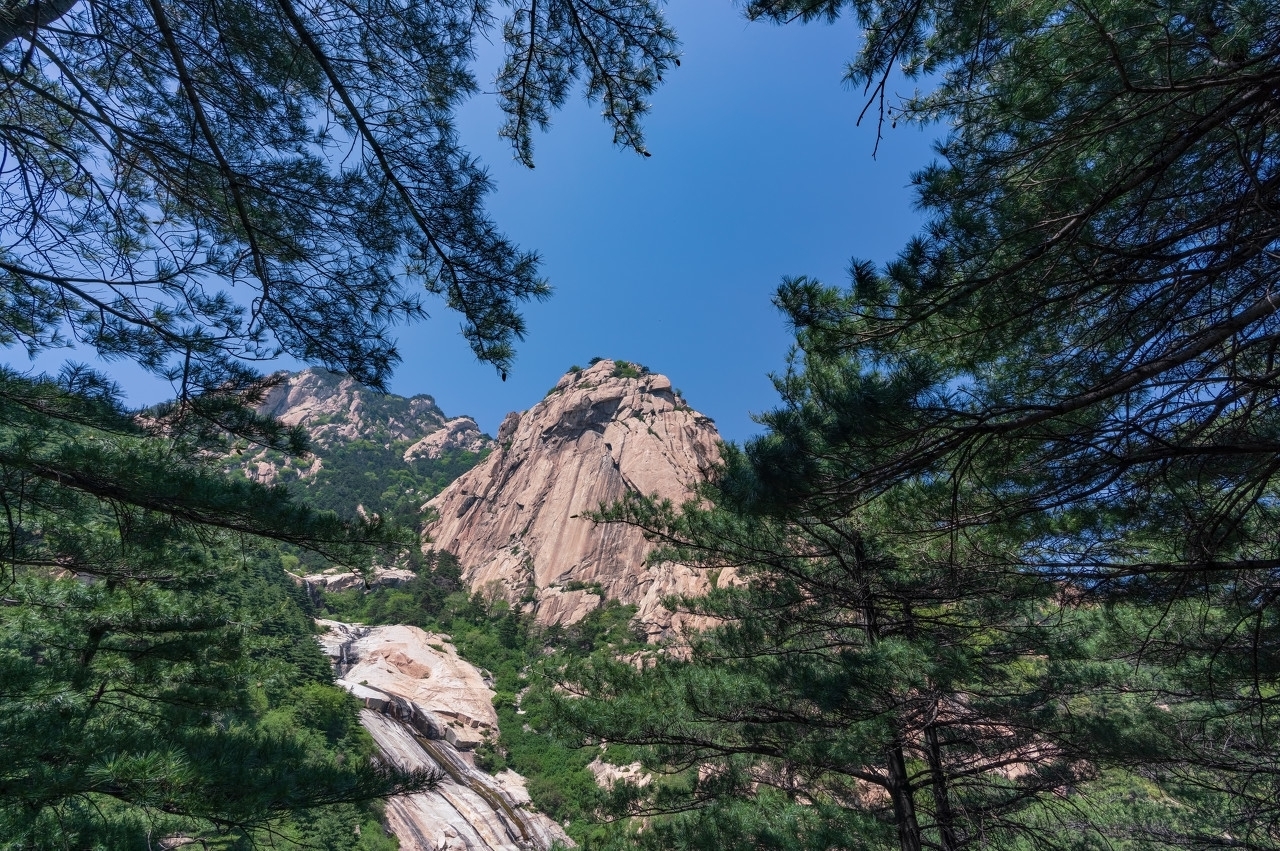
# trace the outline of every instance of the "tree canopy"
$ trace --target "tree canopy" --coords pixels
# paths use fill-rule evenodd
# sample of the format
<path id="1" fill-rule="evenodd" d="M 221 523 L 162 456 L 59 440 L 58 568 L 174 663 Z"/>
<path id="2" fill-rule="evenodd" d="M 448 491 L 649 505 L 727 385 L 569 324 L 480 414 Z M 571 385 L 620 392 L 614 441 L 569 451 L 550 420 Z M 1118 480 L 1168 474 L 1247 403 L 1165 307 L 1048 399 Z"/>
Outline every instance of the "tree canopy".
<path id="1" fill-rule="evenodd" d="M 452 113 L 477 88 L 472 47 L 499 25 L 489 3 L 333 3 L 124 0 L 65 2 L 6 0 L 0 7 L 0 205 L 3 342 L 37 351 L 73 338 L 107 358 L 130 358 L 188 391 L 220 386 L 240 360 L 267 360 L 283 352 L 341 370 L 377 388 L 397 359 L 389 327 L 425 315 L 420 286 L 463 316 L 463 329 L 477 355 L 505 371 L 523 329 L 518 304 L 550 293 L 537 271 L 537 257 L 506 240 L 483 212 L 489 180 L 458 139 Z M 495 81 L 510 120 L 501 130 L 530 165 L 532 134 L 582 81 L 588 97 L 600 102 L 618 143 L 642 152 L 644 102 L 675 58 L 676 40 L 652 2 L 557 0 L 514 5 L 502 29 L 508 56 Z"/>
<path id="2" fill-rule="evenodd" d="M 776 298 L 796 329 L 795 360 L 776 382 L 783 404 L 762 418 L 768 434 L 727 455 L 722 478 L 704 493 L 715 506 L 684 511 L 633 499 L 608 516 L 648 527 L 678 555 L 739 577 L 693 607 L 726 623 L 693 643 L 690 656 L 569 672 L 582 691 L 614 699 L 563 702 L 577 735 L 651 745 L 650 764 L 673 780 L 623 797 L 623 812 L 691 812 L 641 835 L 674 847 L 923 847 L 1280 846 L 1278 687 L 1277 390 L 1277 97 L 1280 85 L 1280 17 L 1273 3 L 1002 3 L 762 1 L 747 5 L 749 16 L 783 21 L 855 15 L 867 36 L 849 71 L 882 121 L 947 122 L 937 161 L 915 177 L 927 226 L 885 267 L 854 259 L 848 289 L 794 277 Z M 899 104 L 887 98 L 889 73 L 900 66 L 926 90 Z"/>
<path id="3" fill-rule="evenodd" d="M 154 435 L 110 397 L 73 381 L 34 380 L 6 371 L 0 374 L 0 502 L 7 522 L 0 529 L 3 564 L 0 601 L 0 848 L 147 848 L 169 836 L 226 837 L 233 848 L 270 834 L 313 840 L 321 826 L 347 838 L 339 847 L 354 847 L 363 815 L 350 805 L 434 782 L 431 774 L 392 771 L 374 759 L 374 748 L 355 722 L 355 702 L 332 685 L 330 667 L 314 642 L 304 594 L 289 582 L 265 540 L 292 542 L 359 566 L 373 540 L 395 541 L 375 526 L 356 524 L 291 503 L 285 492 L 220 476 L 190 443 Z"/>

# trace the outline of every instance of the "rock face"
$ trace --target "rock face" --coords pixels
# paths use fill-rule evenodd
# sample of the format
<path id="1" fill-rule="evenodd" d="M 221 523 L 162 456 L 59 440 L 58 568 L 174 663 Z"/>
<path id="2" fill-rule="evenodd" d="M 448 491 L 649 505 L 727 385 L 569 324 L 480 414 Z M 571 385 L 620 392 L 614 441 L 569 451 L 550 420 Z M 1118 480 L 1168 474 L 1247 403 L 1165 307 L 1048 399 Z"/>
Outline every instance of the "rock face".
<path id="1" fill-rule="evenodd" d="M 329 621 L 318 622 L 329 630 L 319 637 L 340 676 L 337 682 L 366 704 L 360 719 L 388 760 L 405 769 L 438 769 L 443 779 L 432 792 L 391 798 L 385 816 L 403 851 L 544 851 L 556 843 L 573 844 L 556 822 L 527 808 L 529 800 L 522 776 L 507 770 L 495 778 L 475 768 L 470 752 L 487 737 L 497 735 L 497 717 L 492 705 L 493 693 L 484 674 L 459 657 L 447 638 L 407 626 L 366 627 Z"/>
<path id="2" fill-rule="evenodd" d="M 291 375 L 268 393 L 258 408 L 259 413 L 274 416 L 287 425 L 302 425 L 307 431 L 314 445 L 320 449 L 357 439 L 369 439 L 377 442 L 416 441 L 440 429 L 447 420 L 430 395 L 419 395 L 408 398 L 372 391 L 348 377 L 320 368 L 311 368 Z"/>
<path id="3" fill-rule="evenodd" d="M 397 587 L 405 584 L 416 578 L 417 574 L 407 569 L 375 566 L 367 577 L 352 571 L 338 571 L 296 577 L 296 581 L 305 586 L 313 597 L 319 592 L 339 593 L 354 589 L 369 589 L 383 587 Z"/>
<path id="4" fill-rule="evenodd" d="M 638 605 L 637 618 L 651 635 L 660 635 L 673 626 L 672 616 L 659 603 L 664 595 L 702 591 L 702 576 L 678 564 L 644 565 L 653 548 L 636 528 L 597 525 L 580 515 L 617 500 L 630 490 L 682 502 L 690 498 L 689 486 L 703 478 L 719 458 L 718 435 L 711 420 L 697 413 L 674 394 L 669 379 L 630 364 L 606 360 L 563 377 L 542 402 L 522 414 L 509 414 L 499 429 L 497 450 L 429 502 L 438 517 L 425 528 L 435 547 L 456 554 L 473 589 L 501 596 L 513 604 L 532 599 L 538 622 L 544 624 L 577 622 L 607 597 Z"/>
<path id="5" fill-rule="evenodd" d="M 603 788 L 608 789 L 618 782 L 644 787 L 652 783 L 652 776 L 644 772 L 642 763 L 634 762 L 623 766 L 619 766 L 604 762 L 598 757 L 585 767 L 593 774 L 597 784 Z"/>
<path id="6" fill-rule="evenodd" d="M 433 459 L 439 458 L 447 451 L 460 451 L 476 453 L 493 445 L 493 440 L 482 433 L 474 420 L 469 417 L 459 417 L 444 422 L 440 428 L 413 444 L 405 450 L 403 457 L 406 462 L 422 457 Z"/>
<path id="7" fill-rule="evenodd" d="M 320 638 L 329 655 L 338 660 L 338 683 L 371 702 L 368 690 L 384 695 L 384 703 L 372 708 L 384 709 L 397 699 L 412 706 L 416 723 L 432 738 L 448 740 L 460 751 L 471 751 L 487 737 L 497 735 L 497 715 L 491 703 L 494 695 L 489 681 L 478 669 L 459 657 L 445 636 L 436 635 L 411 626 L 364 627 L 332 621 L 319 621 L 330 630 Z"/>
<path id="8" fill-rule="evenodd" d="M 310 440 L 313 454 L 303 459 L 285 459 L 277 453 L 261 452 L 240 457 L 240 466 L 250 479 L 269 484 L 285 478 L 309 479 L 322 469 L 326 453 L 361 439 L 393 449 L 408 463 L 418 459 L 436 459 L 449 450 L 478 453 L 495 445 L 492 439 L 483 433 L 471 417 L 446 418 L 430 395 L 418 395 L 411 397 L 377 393 L 344 376 L 318 367 L 285 376 L 279 385 L 270 390 L 257 409 L 259 413 L 275 417 L 285 424 L 303 426 Z"/>

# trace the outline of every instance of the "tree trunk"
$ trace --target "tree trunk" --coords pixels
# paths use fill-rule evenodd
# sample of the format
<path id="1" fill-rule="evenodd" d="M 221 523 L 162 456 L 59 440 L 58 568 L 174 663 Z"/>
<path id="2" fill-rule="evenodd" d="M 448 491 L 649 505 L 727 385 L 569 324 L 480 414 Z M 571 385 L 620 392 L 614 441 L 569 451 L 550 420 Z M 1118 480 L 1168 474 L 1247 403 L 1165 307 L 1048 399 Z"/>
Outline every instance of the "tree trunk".
<path id="1" fill-rule="evenodd" d="M 921 833 L 916 815 L 914 801 L 908 778 L 906 765 L 901 739 L 894 742 L 888 753 L 889 792 L 893 803 L 895 820 L 898 833 L 900 851 L 921 851 L 922 847 Z"/>
<path id="2" fill-rule="evenodd" d="M 924 729 L 931 779 L 931 785 L 935 809 L 935 818 L 939 832 L 939 837 L 942 851 L 955 851 L 959 846 L 955 828 L 954 812 L 951 808 L 944 769 L 942 764 L 941 747 L 938 735 L 938 729 L 936 723 L 929 723 Z"/>

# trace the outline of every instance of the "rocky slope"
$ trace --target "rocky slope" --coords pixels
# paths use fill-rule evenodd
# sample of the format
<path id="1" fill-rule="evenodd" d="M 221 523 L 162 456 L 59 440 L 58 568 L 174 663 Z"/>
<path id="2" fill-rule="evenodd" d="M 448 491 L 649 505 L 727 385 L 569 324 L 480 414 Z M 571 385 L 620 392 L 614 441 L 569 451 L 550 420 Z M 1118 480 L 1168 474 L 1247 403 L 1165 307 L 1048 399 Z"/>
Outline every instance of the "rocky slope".
<path id="1" fill-rule="evenodd" d="M 349 378 L 318 367 L 289 375 L 267 394 L 257 412 L 275 417 L 287 425 L 302 425 L 311 440 L 313 454 L 304 460 L 286 459 L 277 453 L 258 453 L 242 459 L 242 466 L 249 478 L 263 482 L 312 478 L 323 469 L 325 456 L 357 441 L 365 441 L 396 452 L 405 463 L 418 459 L 437 459 L 450 450 L 476 454 L 494 445 L 470 417 L 447 418 L 428 394 L 405 397 L 374 392 Z"/>
<path id="2" fill-rule="evenodd" d="M 459 657 L 447 638 L 407 626 L 366 627 L 329 621 L 319 621 L 328 631 L 319 637 L 340 676 L 337 681 L 365 704 L 360 720 L 388 759 L 404 768 L 438 769 L 443 781 L 431 792 L 393 798 L 387 802 L 386 819 L 404 851 L 543 851 L 557 842 L 573 845 L 557 823 L 528 808 L 529 798 L 522 777 L 508 770 L 494 777 L 475 768 L 471 751 L 485 739 L 497 736 L 497 717 L 492 704 L 494 694 L 484 674 Z"/>
<path id="3" fill-rule="evenodd" d="M 564 375 L 544 400 L 522 414 L 508 414 L 499 431 L 497 449 L 428 503 L 438 516 L 425 527 L 434 547 L 455 553 L 472 588 L 500 596 L 513 604 L 531 603 L 541 624 L 579 621 L 606 597 L 638 605 L 637 619 L 651 635 L 661 635 L 673 626 L 672 615 L 660 605 L 664 595 L 702 590 L 702 576 L 684 565 L 644 563 L 653 548 L 635 528 L 596 525 L 582 515 L 633 490 L 681 502 L 689 498 L 689 487 L 718 461 L 718 434 L 711 420 L 693 410 L 673 392 L 670 380 L 631 364 L 606 360 Z"/>

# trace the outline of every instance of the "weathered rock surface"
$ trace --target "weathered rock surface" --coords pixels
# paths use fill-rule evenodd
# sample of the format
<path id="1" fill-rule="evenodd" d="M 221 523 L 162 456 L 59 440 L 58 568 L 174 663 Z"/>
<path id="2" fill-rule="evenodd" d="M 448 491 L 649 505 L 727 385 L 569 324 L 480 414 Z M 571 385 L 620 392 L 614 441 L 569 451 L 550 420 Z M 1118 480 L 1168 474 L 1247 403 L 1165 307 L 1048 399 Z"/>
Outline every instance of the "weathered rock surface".
<path id="1" fill-rule="evenodd" d="M 447 418 L 429 395 L 402 396 L 374 392 L 350 378 L 318 367 L 288 375 L 268 392 L 256 411 L 276 418 L 286 425 L 303 427 L 311 443 L 312 455 L 302 459 L 285 459 L 277 453 L 257 452 L 239 457 L 238 462 L 248 478 L 264 483 L 278 482 L 286 466 L 288 475 L 307 480 L 323 468 L 326 452 L 360 439 L 388 447 L 408 445 L 402 454 L 406 463 L 421 458 L 436 459 L 449 449 L 477 453 L 495 445 L 470 417 Z"/>
<path id="2" fill-rule="evenodd" d="M 492 704 L 494 693 L 486 676 L 459 656 L 447 637 L 427 632 L 412 626 L 389 626 L 367 627 L 322 620 L 320 624 L 329 630 L 320 639 L 328 654 L 338 661 L 339 684 L 354 691 L 353 686 L 360 686 L 387 696 L 384 703 L 403 705 L 429 735 L 449 741 L 459 750 L 472 750 L 488 737 L 497 735 L 497 716 Z"/>
<path id="3" fill-rule="evenodd" d="M 319 637 L 339 673 L 338 682 L 366 704 L 360 719 L 388 760 L 405 769 L 438 769 L 443 781 L 431 792 L 398 797 L 388 801 L 385 818 L 404 851 L 527 851 L 550 848 L 554 843 L 573 844 L 556 822 L 528 808 L 529 798 L 521 776 L 507 770 L 495 778 L 475 768 L 469 750 L 497 731 L 497 718 L 491 702 L 494 694 L 484 674 L 459 657 L 447 638 L 407 626 L 366 627 L 329 621 L 318 622 L 329 630 Z"/>
<path id="4" fill-rule="evenodd" d="M 446 775 L 439 786 L 431 792 L 391 798 L 388 802 L 386 812 L 387 823 L 403 851 L 525 851 L 550 848 L 556 842 L 569 846 L 575 845 L 554 821 L 541 814 L 527 810 L 509 796 L 503 784 L 458 759 L 456 752 L 445 743 L 414 735 L 411 728 L 386 715 L 366 709 L 361 714 L 361 721 L 385 755 L 401 768 L 440 768 Z"/>
<path id="5" fill-rule="evenodd" d="M 477 453 L 493 445 L 493 440 L 482 433 L 474 420 L 469 417 L 458 417 L 444 422 L 440 428 L 413 444 L 405 450 L 403 457 L 407 463 L 417 458 L 437 459 L 447 451 L 461 451 Z"/>
<path id="6" fill-rule="evenodd" d="M 644 771 L 641 763 L 637 761 L 624 766 L 615 765 L 605 762 L 598 757 L 585 767 L 593 774 L 597 784 L 603 788 L 609 788 L 619 781 L 640 787 L 648 786 L 652 781 L 652 776 Z"/>
<path id="7" fill-rule="evenodd" d="M 428 503 L 439 515 L 426 529 L 435 547 L 455 553 L 472 588 L 498 594 L 515 605 L 532 595 L 539 623 L 577 622 L 607 597 L 638 605 L 638 619 L 651 635 L 661 635 L 676 624 L 660 602 L 663 595 L 703 591 L 704 579 L 692 569 L 678 564 L 644 565 L 653 548 L 636 528 L 596 525 L 581 515 L 620 498 L 630 489 L 681 503 L 690 497 L 690 485 L 702 479 L 719 458 L 718 435 L 711 420 L 693 410 L 673 393 L 671 383 L 664 375 L 636 373 L 634 365 L 605 360 L 583 371 L 566 374 L 542 402 L 522 414 L 509 414 L 499 429 L 497 450 Z"/>
<path id="8" fill-rule="evenodd" d="M 367 578 L 353 571 L 312 574 L 297 578 L 313 593 L 321 591 L 337 593 L 359 588 L 397 587 L 413 580 L 418 575 L 411 570 L 400 568 L 375 567 Z"/>
<path id="9" fill-rule="evenodd" d="M 316 447 L 323 448 L 342 442 L 361 439 L 389 442 L 404 440 L 416 441 L 441 428 L 446 422 L 446 418 L 429 395 L 418 395 L 408 398 L 372 391 L 350 378 L 319 368 L 311 368 L 290 375 L 268 393 L 258 408 L 260 413 L 274 416 L 287 425 L 303 425 Z"/>

